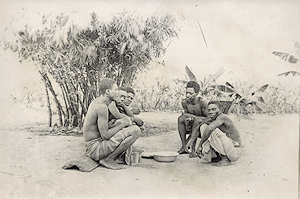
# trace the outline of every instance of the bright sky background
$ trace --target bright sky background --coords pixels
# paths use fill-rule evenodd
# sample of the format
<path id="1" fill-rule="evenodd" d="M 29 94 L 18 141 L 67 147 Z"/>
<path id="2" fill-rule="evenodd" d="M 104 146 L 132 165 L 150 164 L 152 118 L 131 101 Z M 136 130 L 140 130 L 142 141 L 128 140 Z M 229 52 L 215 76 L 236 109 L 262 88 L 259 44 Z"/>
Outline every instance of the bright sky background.
<path id="1" fill-rule="evenodd" d="M 1 0 L 2 7 L 0 14 L 2 34 L 9 15 L 14 16 L 23 6 L 30 14 L 29 19 L 31 23 L 35 21 L 37 12 L 44 14 L 66 12 L 77 12 L 78 22 L 84 23 L 90 18 L 90 14 L 93 10 L 103 19 L 109 19 L 113 13 L 124 9 L 131 10 L 146 16 L 157 10 L 172 11 L 178 18 L 178 23 L 181 29 L 178 39 L 171 43 L 163 60 L 167 66 L 151 72 L 151 76 L 156 75 L 162 75 L 167 80 L 184 77 L 184 68 L 187 64 L 200 80 L 224 66 L 226 71 L 218 81 L 224 82 L 233 77 L 251 81 L 257 85 L 276 80 L 278 74 L 290 70 L 300 70 L 300 63 L 294 64 L 284 61 L 272 54 L 273 50 L 289 53 L 300 58 L 294 46 L 295 42 L 300 42 L 300 1 L 284 0 L 254 1 L 193 1 L 163 0 L 143 1 L 139 0 L 123 1 L 80 1 L 76 0 L 70 1 L 55 1 Z M 31 81 L 35 78 L 39 78 L 36 72 L 23 65 L 19 64 L 17 58 L 10 53 L 0 50 L 1 70 L 1 82 L 9 87 L 22 81 Z M 208 47 L 205 44 L 197 20 L 200 22 Z"/>

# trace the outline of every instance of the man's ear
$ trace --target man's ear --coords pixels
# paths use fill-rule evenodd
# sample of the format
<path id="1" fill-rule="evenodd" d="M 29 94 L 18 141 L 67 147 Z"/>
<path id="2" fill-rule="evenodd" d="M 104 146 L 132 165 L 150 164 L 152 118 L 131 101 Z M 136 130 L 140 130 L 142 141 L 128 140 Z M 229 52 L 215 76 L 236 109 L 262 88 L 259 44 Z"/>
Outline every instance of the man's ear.
<path id="1" fill-rule="evenodd" d="M 105 92 L 106 95 L 109 95 L 110 91 L 109 89 L 106 89 Z"/>

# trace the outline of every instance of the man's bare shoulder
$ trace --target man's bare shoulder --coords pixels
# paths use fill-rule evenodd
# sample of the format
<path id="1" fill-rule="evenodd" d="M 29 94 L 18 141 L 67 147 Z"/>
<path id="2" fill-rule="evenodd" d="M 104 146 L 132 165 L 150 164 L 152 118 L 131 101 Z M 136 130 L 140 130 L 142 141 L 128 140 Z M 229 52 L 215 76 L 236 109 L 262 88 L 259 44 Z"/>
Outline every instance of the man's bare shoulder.
<path id="1" fill-rule="evenodd" d="M 183 99 L 181 102 L 182 106 L 184 107 L 188 106 L 186 105 L 188 104 L 186 99 Z"/>
<path id="2" fill-rule="evenodd" d="M 187 102 L 186 98 L 184 98 L 183 100 L 182 98 L 182 103 L 186 104 Z"/>
<path id="3" fill-rule="evenodd" d="M 198 97 L 198 102 L 203 106 L 207 106 L 207 104 L 206 100 L 201 97 Z"/>
<path id="4" fill-rule="evenodd" d="M 215 119 L 217 120 L 228 121 L 232 122 L 230 118 L 226 115 L 222 113 L 223 114 L 221 114 Z"/>
<path id="5" fill-rule="evenodd" d="M 98 110 L 100 110 L 107 109 L 107 105 L 99 100 L 96 99 L 92 101 L 89 107 L 89 109 Z"/>

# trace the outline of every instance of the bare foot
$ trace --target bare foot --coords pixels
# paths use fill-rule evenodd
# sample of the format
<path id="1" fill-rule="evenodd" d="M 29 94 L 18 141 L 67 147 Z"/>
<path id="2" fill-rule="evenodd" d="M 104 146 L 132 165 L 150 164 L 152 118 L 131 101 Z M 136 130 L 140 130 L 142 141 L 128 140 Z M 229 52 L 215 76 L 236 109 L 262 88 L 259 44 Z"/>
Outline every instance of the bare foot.
<path id="1" fill-rule="evenodd" d="M 123 156 L 123 158 L 121 157 L 119 157 L 115 159 L 115 162 L 118 164 L 125 164 L 125 160 Z"/>
<path id="2" fill-rule="evenodd" d="M 185 146 L 182 146 L 178 152 L 180 154 L 187 154 L 189 153 L 185 150 Z"/>
<path id="3" fill-rule="evenodd" d="M 194 158 L 198 157 L 195 151 L 192 151 L 189 156 L 189 158 Z"/>
<path id="4" fill-rule="evenodd" d="M 120 155 L 119 155 L 115 158 L 115 162 L 119 164 L 125 164 L 126 163 L 125 160 L 125 154 L 124 153 Z"/>
<path id="5" fill-rule="evenodd" d="M 125 167 L 118 164 L 114 161 L 107 161 L 103 159 L 99 161 L 100 164 L 107 168 L 115 170 L 124 169 Z"/>
<path id="6" fill-rule="evenodd" d="M 197 155 L 201 160 L 204 156 L 204 154 L 202 153 L 197 153 Z"/>
<path id="7" fill-rule="evenodd" d="M 229 161 L 227 157 L 223 157 L 222 160 L 216 163 L 213 163 L 212 166 L 222 167 L 223 166 L 227 166 L 231 164 L 230 159 Z"/>

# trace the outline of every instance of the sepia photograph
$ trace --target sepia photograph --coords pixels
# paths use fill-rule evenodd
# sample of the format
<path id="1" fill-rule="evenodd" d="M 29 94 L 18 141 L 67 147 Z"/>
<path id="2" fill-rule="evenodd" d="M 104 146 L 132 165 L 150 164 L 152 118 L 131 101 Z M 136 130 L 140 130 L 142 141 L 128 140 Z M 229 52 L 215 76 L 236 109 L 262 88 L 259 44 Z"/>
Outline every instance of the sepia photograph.
<path id="1" fill-rule="evenodd" d="M 51 1 L 33 0 L 2 0 L 0 11 L 0 162 L 0 199 L 97 199 L 158 199 L 194 198 L 213 199 L 268 199 L 299 198 L 299 172 L 300 54 L 300 1 L 294 0 L 223 0 L 122 0 L 109 1 L 105 0 L 55 0 Z"/>

